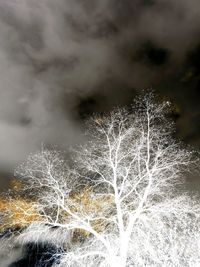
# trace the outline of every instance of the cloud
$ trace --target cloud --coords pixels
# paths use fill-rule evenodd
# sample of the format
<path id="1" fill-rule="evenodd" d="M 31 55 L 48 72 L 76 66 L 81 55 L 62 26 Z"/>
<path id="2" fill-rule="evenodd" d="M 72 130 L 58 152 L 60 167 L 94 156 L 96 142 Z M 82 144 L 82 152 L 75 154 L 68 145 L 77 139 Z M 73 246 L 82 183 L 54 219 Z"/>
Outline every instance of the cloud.
<path id="1" fill-rule="evenodd" d="M 79 119 L 87 110 L 84 103 L 88 104 L 87 99 L 94 101 L 89 112 L 110 108 L 116 104 L 126 104 L 134 95 L 136 91 L 151 86 L 159 87 L 163 83 L 169 96 L 176 98 L 178 94 L 168 89 L 167 80 L 173 80 L 179 71 L 183 69 L 182 65 L 188 50 L 192 49 L 198 41 L 198 33 L 200 29 L 200 17 L 197 12 L 200 6 L 199 0 L 183 0 L 179 1 L 169 0 L 134 0 L 100 0 L 96 1 L 88 0 L 12 0 L 6 1 L 0 0 L 0 100 L 0 130 L 1 134 L 0 143 L 0 161 L 1 169 L 11 169 L 24 157 L 41 146 L 41 142 L 58 144 L 63 147 L 81 140 L 82 125 Z"/>

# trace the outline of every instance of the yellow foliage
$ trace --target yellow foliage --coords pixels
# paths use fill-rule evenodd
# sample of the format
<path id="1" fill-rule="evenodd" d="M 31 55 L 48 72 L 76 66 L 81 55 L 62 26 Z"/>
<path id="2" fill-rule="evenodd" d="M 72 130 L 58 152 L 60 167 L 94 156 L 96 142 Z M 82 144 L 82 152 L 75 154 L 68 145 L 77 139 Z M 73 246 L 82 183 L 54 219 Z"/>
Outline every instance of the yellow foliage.
<path id="1" fill-rule="evenodd" d="M 87 187 L 82 190 L 78 192 L 71 193 L 67 202 L 69 206 L 70 211 L 81 216 L 85 216 L 89 215 L 89 217 L 94 218 L 90 223 L 97 232 L 100 232 L 104 230 L 107 224 L 105 220 L 99 218 L 95 219 L 95 217 L 100 217 L 105 214 L 106 209 L 113 204 L 113 200 L 111 196 L 96 196 L 93 192 L 92 188 Z M 38 213 L 35 207 L 36 203 L 27 200 L 23 198 L 15 197 L 16 198 L 6 199 L 0 198 L 0 211 L 1 217 L 0 232 L 8 228 L 21 228 L 26 227 L 30 224 L 35 221 L 42 221 L 42 217 Z M 74 234 L 75 239 L 88 237 L 90 233 L 81 229 L 75 229 Z M 63 223 L 70 221 L 71 217 L 69 213 L 63 212 L 61 210 L 60 219 Z M 18 180 L 12 180 L 12 187 L 14 191 L 21 191 L 22 185 Z"/>
<path id="2" fill-rule="evenodd" d="M 110 196 L 98 196 L 100 197 L 94 196 L 92 188 L 88 187 L 87 187 L 80 192 L 71 194 L 70 199 L 69 199 L 72 204 L 73 202 L 73 207 L 74 207 L 73 211 L 76 212 L 90 213 L 97 214 L 104 211 L 108 206 L 108 205 L 113 203 L 113 198 Z"/>
<path id="3" fill-rule="evenodd" d="M 103 117 L 97 117 L 96 119 L 95 117 L 95 122 L 99 125 L 101 126 L 102 125 L 104 121 Z"/>
<path id="4" fill-rule="evenodd" d="M 94 230 L 98 232 L 100 232 L 104 230 L 107 225 L 107 221 L 103 219 L 104 218 L 100 219 L 97 217 L 105 216 L 105 212 L 107 208 L 111 206 L 114 202 L 113 197 L 109 196 L 94 196 L 92 188 L 88 187 L 87 187 L 80 192 L 71 194 L 70 199 L 69 199 L 71 204 L 72 202 L 72 206 L 71 210 L 75 213 L 88 215 L 89 214 L 93 215 L 94 219 L 90 222 Z M 86 236 L 90 235 L 89 234 L 88 232 L 81 229 L 76 229 L 75 231 L 75 235 Z M 97 219 L 94 218 L 96 217 Z"/>
<path id="5" fill-rule="evenodd" d="M 0 226 L 0 231 L 2 231 L 7 228 L 14 227 L 18 227 L 22 228 L 29 225 L 30 223 L 34 221 L 41 220 L 39 215 L 36 210 L 33 203 L 29 201 L 22 199 L 14 199 L 8 200 L 0 199 L 0 209 L 2 220 Z"/>

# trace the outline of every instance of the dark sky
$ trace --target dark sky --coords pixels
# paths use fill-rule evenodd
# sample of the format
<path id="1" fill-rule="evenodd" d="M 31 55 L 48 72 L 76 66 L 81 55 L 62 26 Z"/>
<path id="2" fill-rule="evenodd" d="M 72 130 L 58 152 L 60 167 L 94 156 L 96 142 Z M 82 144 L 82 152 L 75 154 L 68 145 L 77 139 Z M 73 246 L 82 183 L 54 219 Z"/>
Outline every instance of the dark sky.
<path id="1" fill-rule="evenodd" d="M 130 104 L 136 93 L 144 89 L 153 88 L 157 93 L 160 99 L 173 101 L 174 109 L 174 115 L 177 125 L 177 135 L 181 140 L 198 148 L 200 147 L 200 0 L 67 0 L 0 0 L 0 160 L 1 182 L 2 186 L 13 171 L 14 166 L 31 152 L 40 148 L 42 142 L 49 144 L 57 144 L 64 148 L 68 145 L 80 142 L 84 118 L 95 112 L 107 111 L 116 105 L 123 105 Z M 195 180 L 196 184 L 200 184 L 199 180 Z"/>

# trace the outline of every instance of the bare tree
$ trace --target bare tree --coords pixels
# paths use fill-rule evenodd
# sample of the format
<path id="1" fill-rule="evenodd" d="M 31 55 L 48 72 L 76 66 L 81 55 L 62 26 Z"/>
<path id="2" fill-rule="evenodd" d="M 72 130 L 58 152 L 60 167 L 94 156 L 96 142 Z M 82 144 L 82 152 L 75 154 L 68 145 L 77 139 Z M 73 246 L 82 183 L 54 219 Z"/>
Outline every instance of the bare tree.
<path id="1" fill-rule="evenodd" d="M 155 104 L 152 93 L 136 100 L 130 112 L 125 109 L 116 109 L 107 116 L 95 117 L 88 124 L 90 141 L 75 150 L 73 160 L 68 165 L 58 151 L 44 150 L 29 157 L 27 161 L 18 168 L 17 175 L 26 180 L 28 192 L 33 192 L 33 198 L 37 199 L 37 207 L 41 220 L 31 224 L 29 228 L 21 234 L 21 240 L 36 239 L 40 236 L 51 239 L 50 227 L 58 228 L 59 234 L 53 234 L 53 240 L 63 247 L 63 251 L 60 253 L 62 266 L 104 266 L 120 267 L 131 266 L 200 266 L 200 223 L 199 225 L 200 203 L 181 189 L 184 174 L 198 166 L 198 158 L 194 151 L 184 149 L 183 145 L 172 139 L 173 125 L 165 118 L 170 107 L 168 103 Z"/>

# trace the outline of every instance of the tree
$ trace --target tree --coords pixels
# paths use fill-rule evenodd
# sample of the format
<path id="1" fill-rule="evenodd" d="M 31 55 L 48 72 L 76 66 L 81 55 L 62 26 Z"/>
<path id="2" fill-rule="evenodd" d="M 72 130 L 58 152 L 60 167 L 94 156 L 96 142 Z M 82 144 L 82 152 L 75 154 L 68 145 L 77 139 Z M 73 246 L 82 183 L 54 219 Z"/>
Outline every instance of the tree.
<path id="1" fill-rule="evenodd" d="M 173 125 L 167 118 L 170 103 L 154 104 L 154 94 L 150 93 L 143 98 L 139 97 L 135 102 L 131 110 L 117 108 L 107 116 L 95 117 L 88 123 L 88 135 L 91 139 L 87 143 L 73 150 L 73 159 L 67 162 L 60 151 L 45 149 L 29 157 L 16 171 L 16 175 L 26 182 L 25 188 L 30 194 L 32 199 L 37 202 L 37 211 L 41 219 L 31 224 L 18 238 L 23 241 L 44 239 L 53 240 L 62 250 L 57 253 L 56 257 L 60 256 L 62 266 L 104 266 L 120 267 L 131 266 L 200 266 L 200 226 L 199 221 L 200 205 L 197 199 L 188 195 L 186 191 L 181 190 L 184 173 L 198 168 L 199 159 L 195 151 L 185 149 L 182 144 L 172 139 Z"/>

